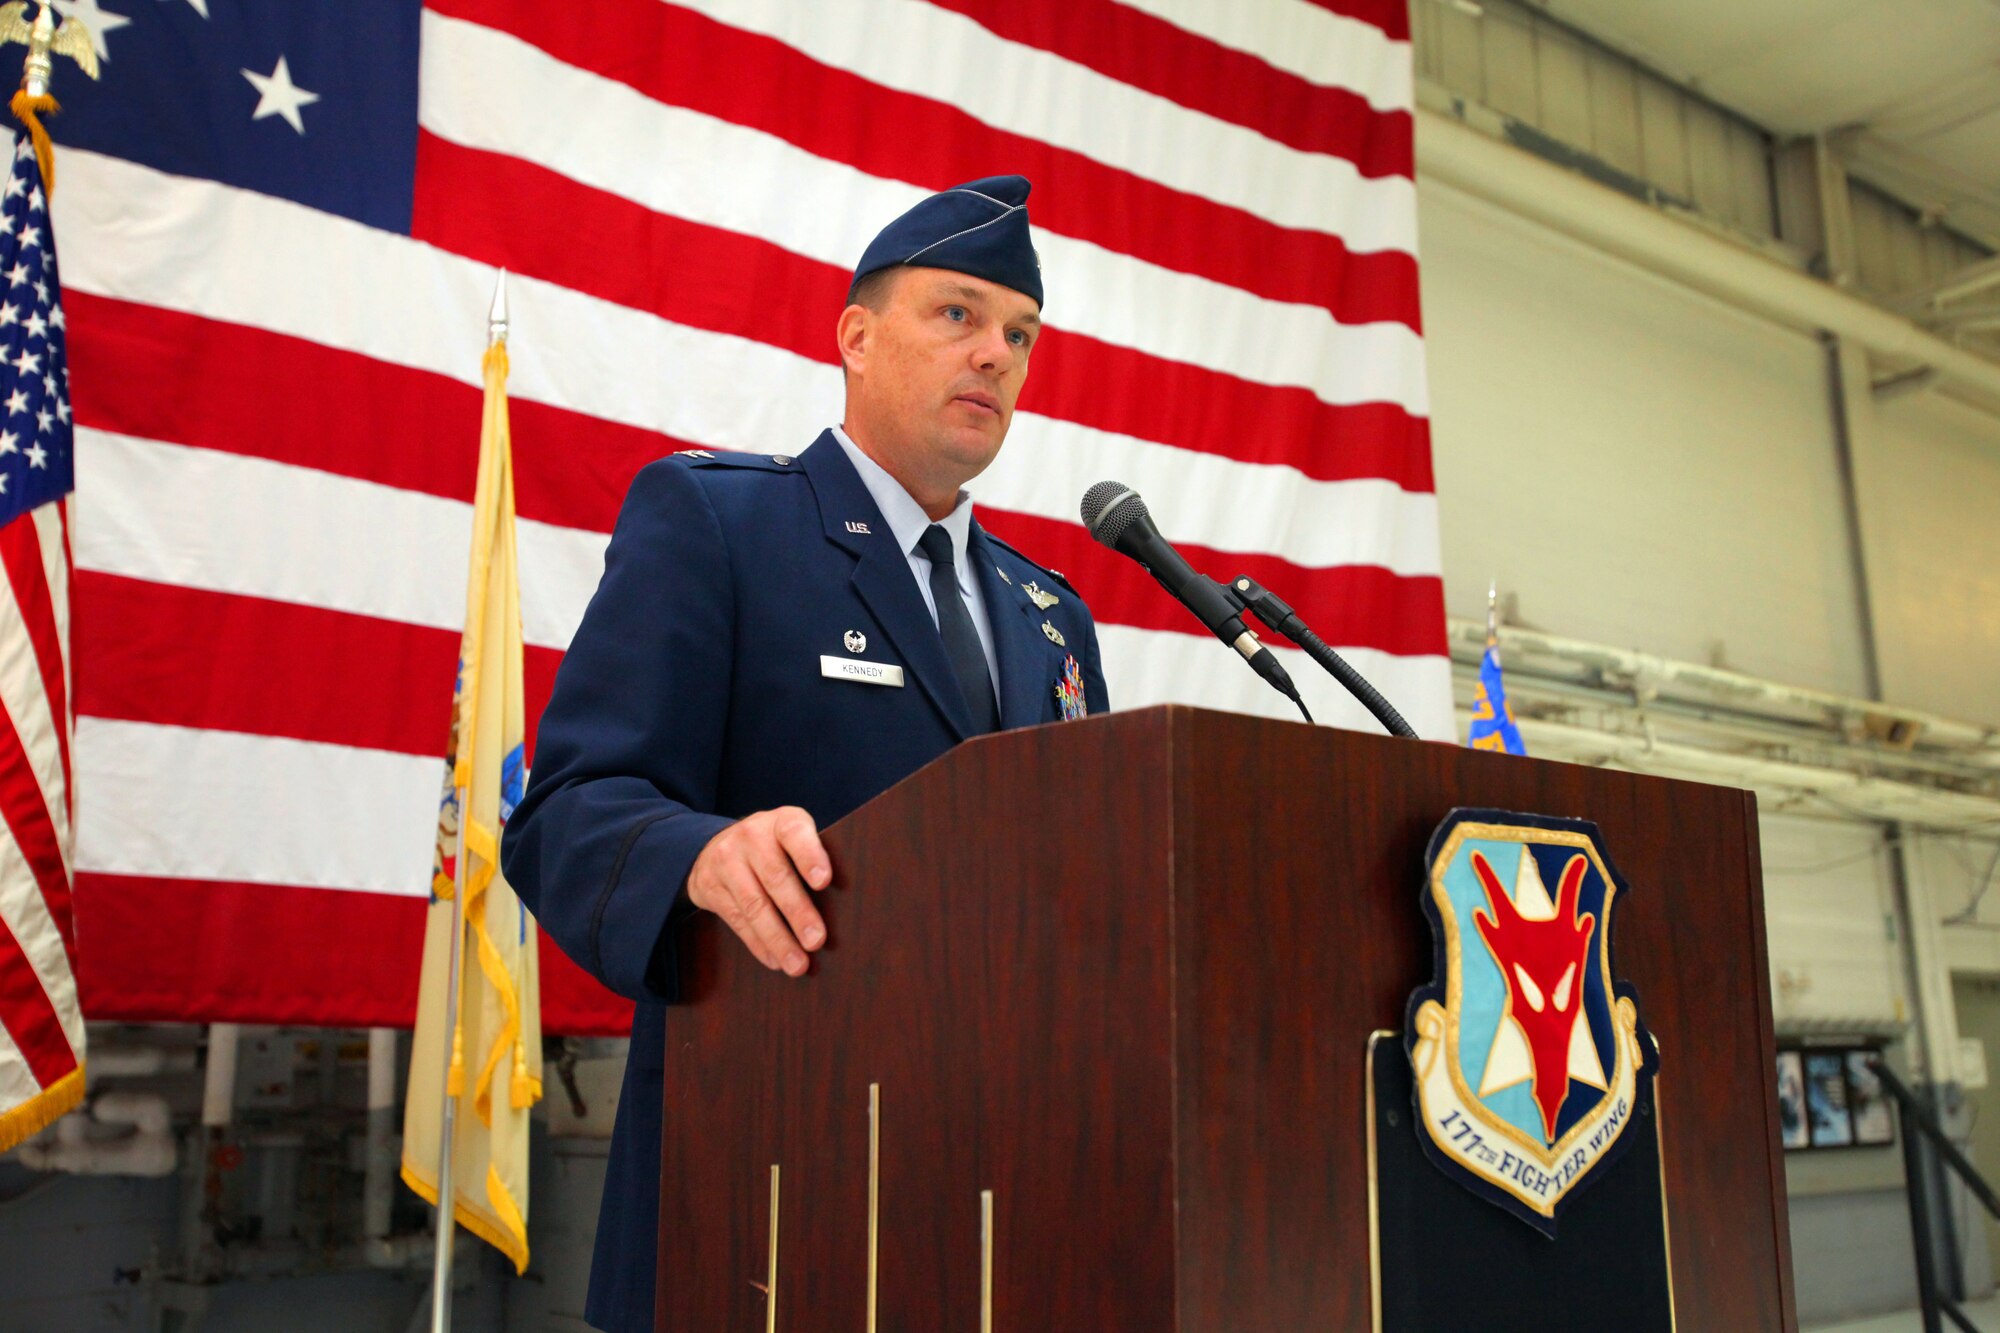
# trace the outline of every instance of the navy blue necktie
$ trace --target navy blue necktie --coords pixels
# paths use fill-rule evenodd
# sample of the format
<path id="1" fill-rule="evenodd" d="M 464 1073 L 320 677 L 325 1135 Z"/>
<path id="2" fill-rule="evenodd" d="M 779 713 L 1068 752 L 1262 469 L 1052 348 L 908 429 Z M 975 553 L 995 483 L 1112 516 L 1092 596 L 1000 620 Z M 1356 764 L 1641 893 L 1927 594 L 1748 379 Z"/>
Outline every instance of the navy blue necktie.
<path id="1" fill-rule="evenodd" d="M 995 731 L 998 727 L 998 711 L 986 657 L 956 578 L 954 553 L 950 537 L 942 525 L 932 524 L 919 539 L 918 547 L 931 563 L 929 578 L 939 629 L 959 687 L 969 707 L 975 734 Z"/>

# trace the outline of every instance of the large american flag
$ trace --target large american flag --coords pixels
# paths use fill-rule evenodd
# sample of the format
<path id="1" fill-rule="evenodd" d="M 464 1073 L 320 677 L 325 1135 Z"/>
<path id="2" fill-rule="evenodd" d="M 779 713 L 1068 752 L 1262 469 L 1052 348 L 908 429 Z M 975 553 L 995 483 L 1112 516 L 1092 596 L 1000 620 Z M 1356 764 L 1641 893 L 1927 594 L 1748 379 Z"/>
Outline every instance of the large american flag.
<path id="1" fill-rule="evenodd" d="M 0 137 L 11 155 L 0 203 L 0 1151 L 81 1098 L 85 1033 L 78 1002 L 71 888 L 72 766 L 69 656 L 71 591 L 69 511 L 75 468 L 63 308 L 41 170 L 27 133 Z"/>
<path id="2" fill-rule="evenodd" d="M 692 446 L 794 453 L 840 415 L 834 325 L 852 264 L 876 229 L 929 191 L 992 173 L 1026 174 L 1049 297 L 1046 333 L 1002 459 L 973 485 L 983 523 L 1069 576 L 1098 613 L 1112 698 L 1122 707 L 1174 700 L 1283 715 L 1290 709 L 1131 564 L 1093 544 L 1075 518 L 1079 495 L 1101 478 L 1133 484 L 1193 562 L 1218 578 L 1247 572 L 1291 601 L 1434 739 L 1452 731 L 1417 282 L 1411 62 L 1403 0 L 429 0 L 76 0 L 106 59 L 102 85 L 63 84 L 56 225 L 64 240 L 77 388 L 78 911 L 86 1011 L 97 1017 L 408 1024 L 412 1013 L 440 755 L 447 729 L 477 444 L 479 352 L 497 268 L 511 271 L 514 417 L 530 725 L 598 576 L 607 533 L 631 476 L 649 459 Z M 618 1030 L 624 1009 L 551 957 L 544 986 L 549 1030 Z M 1373 727 L 1296 653 L 1288 663 L 1318 717 Z"/>

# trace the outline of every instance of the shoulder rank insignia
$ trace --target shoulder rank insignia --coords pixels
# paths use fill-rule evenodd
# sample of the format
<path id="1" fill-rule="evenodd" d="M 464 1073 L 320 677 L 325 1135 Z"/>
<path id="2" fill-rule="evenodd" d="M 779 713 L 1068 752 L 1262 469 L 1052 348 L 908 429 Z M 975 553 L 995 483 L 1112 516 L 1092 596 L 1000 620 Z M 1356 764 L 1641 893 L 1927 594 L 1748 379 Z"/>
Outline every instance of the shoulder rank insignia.
<path id="1" fill-rule="evenodd" d="M 1046 610 L 1057 604 L 1060 599 L 1055 594 L 1044 591 L 1039 586 L 1038 581 L 1031 581 L 1021 586 L 1022 590 L 1028 595 L 1038 609 Z"/>
<path id="2" fill-rule="evenodd" d="M 698 448 L 691 448 L 680 452 L 688 456 L 703 459 L 713 459 L 714 455 L 710 450 Z"/>
<path id="3" fill-rule="evenodd" d="M 1054 627 L 1050 621 L 1046 620 L 1041 625 L 1042 631 L 1049 640 L 1059 647 L 1066 646 L 1066 640 L 1060 631 Z"/>

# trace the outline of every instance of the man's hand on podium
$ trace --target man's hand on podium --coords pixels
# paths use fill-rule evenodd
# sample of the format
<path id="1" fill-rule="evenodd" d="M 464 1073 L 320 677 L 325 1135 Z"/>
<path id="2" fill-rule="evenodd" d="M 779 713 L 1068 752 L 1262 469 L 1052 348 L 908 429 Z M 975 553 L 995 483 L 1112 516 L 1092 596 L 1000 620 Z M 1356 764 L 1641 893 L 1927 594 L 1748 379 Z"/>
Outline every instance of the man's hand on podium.
<path id="1" fill-rule="evenodd" d="M 789 806 L 748 815 L 712 838 L 698 856 L 687 876 L 689 902 L 720 917 L 764 966 L 798 977 L 808 970 L 807 953 L 823 945 L 827 932 L 806 886 L 822 891 L 831 880 L 831 866 L 812 817 L 805 809 Z"/>

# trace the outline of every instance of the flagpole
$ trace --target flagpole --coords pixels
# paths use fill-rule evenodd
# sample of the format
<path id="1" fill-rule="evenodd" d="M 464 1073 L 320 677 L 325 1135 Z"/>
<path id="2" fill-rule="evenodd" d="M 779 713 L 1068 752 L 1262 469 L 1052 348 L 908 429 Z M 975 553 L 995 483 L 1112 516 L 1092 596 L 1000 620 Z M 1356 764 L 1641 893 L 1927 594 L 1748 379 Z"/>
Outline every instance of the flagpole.
<path id="1" fill-rule="evenodd" d="M 455 1200 L 453 1174 L 456 1097 L 450 1088 L 450 1070 L 458 1043 L 457 1032 L 465 876 L 464 822 L 467 816 L 467 787 L 459 786 L 453 790 L 458 816 L 455 846 L 452 919 L 444 1027 L 444 1071 L 437 1189 L 432 1314 L 432 1333 L 450 1333 L 455 1222 Z"/>
<path id="2" fill-rule="evenodd" d="M 465 828 L 469 814 L 467 786 L 459 785 L 453 789 L 458 815 L 456 823 L 451 934 L 444 1027 L 445 1037 L 443 1089 L 438 1174 L 438 1193 L 433 1278 L 432 1333 L 450 1333 L 455 1225 L 453 1165 L 457 1097 L 450 1087 L 450 1071 L 459 1050 L 458 1021 L 466 871 Z M 506 270 L 499 272 L 489 317 L 487 349 L 506 343 L 509 321 L 506 294 Z M 458 746 L 473 744 L 472 736 L 459 736 Z"/>

